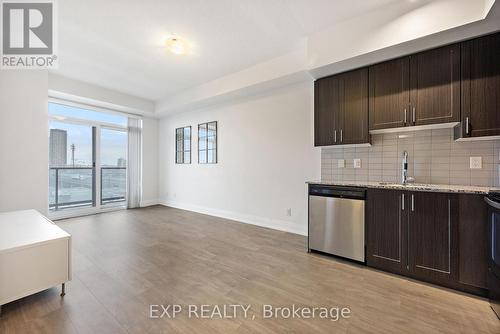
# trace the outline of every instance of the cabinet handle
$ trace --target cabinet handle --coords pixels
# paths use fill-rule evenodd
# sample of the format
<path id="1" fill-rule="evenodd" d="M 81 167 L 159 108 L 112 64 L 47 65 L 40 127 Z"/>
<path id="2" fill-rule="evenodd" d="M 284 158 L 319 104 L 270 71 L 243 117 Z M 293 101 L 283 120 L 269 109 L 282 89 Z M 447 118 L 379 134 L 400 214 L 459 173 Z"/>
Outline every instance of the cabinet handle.
<path id="1" fill-rule="evenodd" d="M 412 116 L 413 124 L 415 124 L 416 120 L 416 109 L 417 108 L 413 107 L 412 112 Z"/>
<path id="2" fill-rule="evenodd" d="M 407 110 L 405 107 L 404 112 L 404 125 L 408 124 L 407 123 Z"/>
<path id="3" fill-rule="evenodd" d="M 407 232 L 407 258 L 406 269 L 409 270 L 410 268 L 409 264 L 410 254 L 410 247 L 411 241 L 410 237 L 411 237 L 410 233 L 411 227 L 410 229 L 411 219 L 408 219 Z"/>
<path id="4" fill-rule="evenodd" d="M 411 211 L 415 211 L 414 199 L 414 195 L 412 193 L 411 198 Z"/>
<path id="5" fill-rule="evenodd" d="M 343 131 L 341 128 L 340 133 L 340 141 L 342 144 L 343 140 Z"/>
<path id="6" fill-rule="evenodd" d="M 448 272 L 451 272 L 451 202 L 449 198 L 448 199 L 448 247 L 449 245 L 448 250 Z"/>
<path id="7" fill-rule="evenodd" d="M 402 211 L 405 211 L 405 194 L 403 194 L 401 195 L 402 203 Z"/>
<path id="8" fill-rule="evenodd" d="M 466 135 L 469 135 L 469 117 L 466 117 Z"/>
<path id="9" fill-rule="evenodd" d="M 337 140 L 337 132 L 338 131 L 334 130 L 334 141 L 336 144 Z"/>

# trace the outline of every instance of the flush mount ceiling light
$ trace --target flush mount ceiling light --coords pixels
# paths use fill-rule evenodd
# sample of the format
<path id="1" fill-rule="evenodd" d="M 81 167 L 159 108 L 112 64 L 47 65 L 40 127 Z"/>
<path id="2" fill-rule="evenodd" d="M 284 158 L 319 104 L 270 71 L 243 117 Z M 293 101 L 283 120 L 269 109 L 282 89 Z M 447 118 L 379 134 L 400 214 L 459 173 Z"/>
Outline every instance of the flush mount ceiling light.
<path id="1" fill-rule="evenodd" d="M 172 53 L 178 55 L 182 55 L 188 53 L 189 49 L 189 43 L 185 40 L 177 36 L 171 36 L 165 39 L 165 47 Z"/>

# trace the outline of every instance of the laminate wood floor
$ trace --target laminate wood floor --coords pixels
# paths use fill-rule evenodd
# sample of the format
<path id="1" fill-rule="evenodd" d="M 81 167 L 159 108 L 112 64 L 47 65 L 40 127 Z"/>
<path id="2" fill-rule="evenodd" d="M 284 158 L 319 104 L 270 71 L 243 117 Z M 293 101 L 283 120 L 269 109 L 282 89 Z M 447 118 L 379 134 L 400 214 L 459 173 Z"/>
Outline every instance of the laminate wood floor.
<path id="1" fill-rule="evenodd" d="M 61 227 L 73 235 L 73 280 L 67 284 L 67 295 L 63 298 L 59 297 L 59 288 L 50 289 L 4 306 L 0 324 L 0 333 L 212 333 L 496 333 L 500 333 L 500 323 L 491 310 L 486 300 L 410 280 L 320 255 L 307 253 L 305 237 L 171 208 L 157 206 L 148 208 L 107 213 L 57 222 Z M 174 319 L 149 319 L 150 304 L 210 305 L 237 304 L 252 304 L 249 318 L 215 319 L 189 319 L 185 310 Z M 263 319 L 261 310 L 264 304 L 289 307 L 294 304 L 301 306 L 350 307 L 351 318 L 334 321 L 326 319 Z"/>

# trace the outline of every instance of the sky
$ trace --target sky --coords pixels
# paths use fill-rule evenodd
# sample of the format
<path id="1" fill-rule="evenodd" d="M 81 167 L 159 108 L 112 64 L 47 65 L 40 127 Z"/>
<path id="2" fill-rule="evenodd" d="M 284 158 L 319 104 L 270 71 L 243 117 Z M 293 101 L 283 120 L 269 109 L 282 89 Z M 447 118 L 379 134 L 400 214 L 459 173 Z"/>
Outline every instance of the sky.
<path id="1" fill-rule="evenodd" d="M 92 166 L 92 127 L 89 125 L 85 125 L 66 123 L 62 121 L 50 121 L 50 129 L 59 129 L 67 131 L 67 163 L 71 165 L 71 145 L 75 144 L 75 164 L 82 165 Z M 119 158 L 127 159 L 127 133 L 120 131 L 102 128 L 101 131 L 101 166 L 116 166 Z M 114 115 L 91 111 L 78 108 L 49 103 L 49 114 L 53 116 L 63 116 L 123 125 L 127 125 L 127 118 L 119 115 Z"/>

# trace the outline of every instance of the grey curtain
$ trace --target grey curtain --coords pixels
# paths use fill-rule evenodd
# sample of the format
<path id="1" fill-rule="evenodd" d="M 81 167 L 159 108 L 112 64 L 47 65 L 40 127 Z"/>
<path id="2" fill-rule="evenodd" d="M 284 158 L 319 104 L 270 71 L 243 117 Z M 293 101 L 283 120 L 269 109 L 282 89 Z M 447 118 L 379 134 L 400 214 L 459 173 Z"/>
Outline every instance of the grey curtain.
<path id="1" fill-rule="evenodd" d="M 128 120 L 128 204 L 128 208 L 135 208 L 140 206 L 142 189 L 141 188 L 141 178 L 142 170 L 141 172 L 142 142 L 142 119 L 130 118 Z"/>

